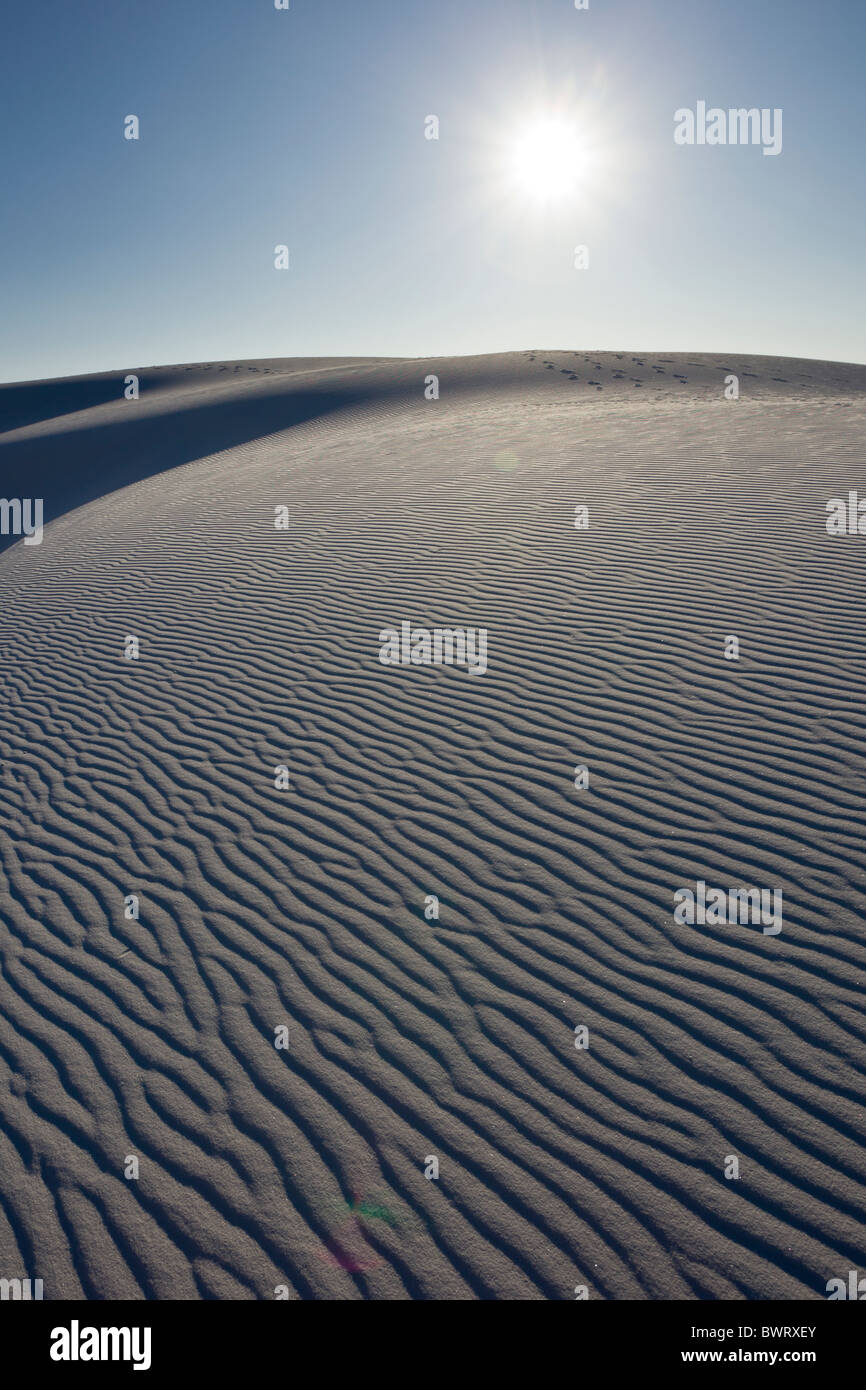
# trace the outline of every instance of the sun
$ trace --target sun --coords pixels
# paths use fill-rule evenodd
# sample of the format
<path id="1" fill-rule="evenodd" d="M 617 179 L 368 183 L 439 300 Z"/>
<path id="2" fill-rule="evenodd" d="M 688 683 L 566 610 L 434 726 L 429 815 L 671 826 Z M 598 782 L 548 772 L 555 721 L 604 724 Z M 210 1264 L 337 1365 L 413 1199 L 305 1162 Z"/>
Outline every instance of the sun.
<path id="1" fill-rule="evenodd" d="M 523 194 L 536 201 L 543 202 L 563 199 L 576 192 L 587 165 L 587 155 L 576 124 L 557 117 L 542 117 L 534 120 L 516 134 L 509 158 L 510 170 L 514 183 Z"/>

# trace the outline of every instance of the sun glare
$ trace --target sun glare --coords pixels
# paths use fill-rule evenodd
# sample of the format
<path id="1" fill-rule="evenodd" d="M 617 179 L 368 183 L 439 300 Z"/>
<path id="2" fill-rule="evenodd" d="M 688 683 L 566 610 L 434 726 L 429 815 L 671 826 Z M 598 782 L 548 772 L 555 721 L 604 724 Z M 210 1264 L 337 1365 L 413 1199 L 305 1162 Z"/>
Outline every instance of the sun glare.
<path id="1" fill-rule="evenodd" d="M 539 202 L 563 198 L 575 192 L 586 164 L 586 156 L 576 127 L 567 121 L 554 118 L 540 118 L 518 133 L 511 154 L 511 171 L 518 188 L 525 194 Z"/>

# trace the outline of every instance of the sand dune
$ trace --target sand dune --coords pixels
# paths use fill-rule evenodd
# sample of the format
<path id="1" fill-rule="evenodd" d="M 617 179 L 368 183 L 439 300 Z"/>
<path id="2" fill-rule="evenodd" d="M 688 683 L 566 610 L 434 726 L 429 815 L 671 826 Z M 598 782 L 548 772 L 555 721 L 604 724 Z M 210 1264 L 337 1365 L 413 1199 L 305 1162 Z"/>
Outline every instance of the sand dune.
<path id="1" fill-rule="evenodd" d="M 823 1299 L 827 1280 L 866 1268 L 866 1094 L 863 537 L 827 535 L 825 503 L 866 484 L 862 459 L 866 366 L 670 353 L 533 351 L 463 359 L 270 361 L 140 369 L 140 400 L 123 400 L 125 372 L 0 388 L 3 496 L 46 499 L 42 545 L 2 537 L 0 807 L 0 1273 L 43 1278 L 46 1298 L 274 1298 L 467 1299 L 612 1299 Z M 697 882 L 781 889 L 785 926 L 775 937 L 750 924 L 675 922 L 674 892 Z M 407 621 L 417 628 L 485 628 L 489 669 L 380 663 L 380 633 Z M 739 376 L 740 399 L 724 399 L 727 374 Z M 590 786 L 574 788 L 575 766 L 588 766 Z"/>

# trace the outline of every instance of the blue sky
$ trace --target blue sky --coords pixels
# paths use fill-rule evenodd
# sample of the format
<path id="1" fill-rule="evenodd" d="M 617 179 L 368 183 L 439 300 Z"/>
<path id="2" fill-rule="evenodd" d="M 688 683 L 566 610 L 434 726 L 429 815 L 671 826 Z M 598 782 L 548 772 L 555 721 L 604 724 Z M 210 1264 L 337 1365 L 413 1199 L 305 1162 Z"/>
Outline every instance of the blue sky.
<path id="1" fill-rule="evenodd" d="M 7 381 L 167 363 L 280 356 L 351 355 L 432 356 L 536 347 L 746 352 L 866 362 L 863 260 L 866 4 L 857 0 L 590 0 L 589 11 L 576 11 L 572 0 L 293 0 L 285 13 L 268 0 L 157 0 L 129 6 L 98 0 L 7 3 L 0 69 L 3 289 L 0 379 Z M 503 175 L 515 137 L 531 115 L 564 111 L 591 140 L 594 166 L 572 195 L 548 206 L 533 203 Z M 673 141 L 674 111 L 700 100 L 717 107 L 782 107 L 784 143 L 779 157 L 764 157 L 759 147 L 679 147 Z M 274 270 L 274 246 L 290 246 L 290 270 Z M 139 142 L 122 138 L 128 113 L 142 121 Z M 434 113 L 440 120 L 440 140 L 424 140 L 424 120 Z M 589 269 L 574 269 L 575 245 L 589 246 Z"/>

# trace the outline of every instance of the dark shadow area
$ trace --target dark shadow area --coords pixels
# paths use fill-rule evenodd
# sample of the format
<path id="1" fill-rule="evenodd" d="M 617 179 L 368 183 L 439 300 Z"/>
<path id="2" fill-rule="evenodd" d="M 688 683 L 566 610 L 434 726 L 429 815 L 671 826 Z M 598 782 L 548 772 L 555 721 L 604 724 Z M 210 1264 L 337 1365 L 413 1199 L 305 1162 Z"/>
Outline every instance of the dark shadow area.
<path id="1" fill-rule="evenodd" d="M 99 406 L 124 400 L 125 379 L 132 374 L 139 379 L 142 398 L 177 386 L 190 390 L 274 375 L 277 379 L 339 369 L 387 364 L 389 359 L 367 358 L 322 358 L 276 358 L 251 361 L 178 364 L 159 366 L 119 368 L 112 371 L 17 383 L 0 383 L 0 434 Z"/>
<path id="2" fill-rule="evenodd" d="M 190 462 L 360 403 L 373 394 L 356 381 L 338 386 L 330 382 L 326 388 L 300 387 L 212 399 L 204 403 L 134 418 L 135 403 L 131 402 L 122 420 L 41 437 L 0 443 L 0 491 L 7 498 L 43 498 L 45 525 L 67 512 L 118 489 Z M 396 383 L 389 388 L 379 383 L 375 395 L 399 395 L 406 389 Z M 0 535 L 0 552 L 18 541 L 17 535 Z M 118 398 L 114 382 L 110 400 Z"/>
<path id="3" fill-rule="evenodd" d="M 124 399 L 124 378 L 131 373 L 120 371 L 115 374 L 25 383 L 0 385 L 0 434 L 59 417 Z M 180 383 L 184 380 L 182 372 L 162 373 L 156 382 L 148 381 L 148 390 L 156 390 Z"/>

